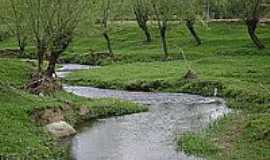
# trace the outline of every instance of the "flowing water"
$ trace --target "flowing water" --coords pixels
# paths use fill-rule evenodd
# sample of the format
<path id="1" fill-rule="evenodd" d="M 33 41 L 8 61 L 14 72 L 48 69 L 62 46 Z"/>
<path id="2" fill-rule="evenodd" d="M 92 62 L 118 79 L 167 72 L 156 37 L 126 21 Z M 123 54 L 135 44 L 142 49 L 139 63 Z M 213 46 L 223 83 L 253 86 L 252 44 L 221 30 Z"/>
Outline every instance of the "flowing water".
<path id="1" fill-rule="evenodd" d="M 176 135 L 189 131 L 197 131 L 207 126 L 212 121 L 229 112 L 223 100 L 218 98 L 207 98 L 193 95 L 177 93 L 155 93 L 133 92 L 92 88 L 93 87 L 85 87 L 64 85 L 64 89 L 68 92 L 81 96 L 92 98 L 117 98 L 131 101 L 142 104 L 148 105 L 150 112 L 98 120 L 90 125 L 83 128 L 81 132 L 73 138 L 71 150 L 72 156 L 75 160 L 199 160 L 199 158 L 186 155 L 182 152 L 176 152 Z M 80 69 L 90 69 L 91 67 L 76 65 L 65 65 L 59 74 L 63 76 L 67 72 L 71 72 Z"/>

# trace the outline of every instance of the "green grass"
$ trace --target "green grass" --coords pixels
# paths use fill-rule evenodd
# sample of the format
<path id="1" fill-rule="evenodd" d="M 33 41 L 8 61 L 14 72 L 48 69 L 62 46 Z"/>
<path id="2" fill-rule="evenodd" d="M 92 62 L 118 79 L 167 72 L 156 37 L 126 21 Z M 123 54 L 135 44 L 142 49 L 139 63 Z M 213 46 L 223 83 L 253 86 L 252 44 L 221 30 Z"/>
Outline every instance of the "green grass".
<path id="1" fill-rule="evenodd" d="M 179 54 L 180 47 L 186 51 L 188 56 L 192 58 L 197 58 L 199 57 L 213 55 L 217 49 L 217 48 L 222 49 L 236 49 L 245 48 L 248 46 L 252 47 L 253 45 L 249 39 L 244 25 L 237 24 L 210 23 L 208 27 L 198 25 L 197 28 L 199 34 L 203 41 L 203 45 L 196 47 L 192 40 L 190 35 L 184 25 L 173 24 L 169 25 L 168 34 L 168 45 L 169 51 L 172 55 Z M 131 24 L 125 24 L 123 25 L 114 25 L 111 30 L 111 35 L 112 43 L 115 53 L 118 54 L 127 56 L 132 59 L 136 58 L 141 60 L 156 57 L 160 57 L 162 54 L 159 44 L 159 32 L 157 26 L 153 25 L 150 25 L 151 31 L 154 41 L 151 43 L 144 43 L 144 36 L 140 30 L 137 25 Z M 99 32 L 95 32 L 97 33 L 89 36 L 80 36 L 79 38 L 75 38 L 74 42 L 70 48 L 67 52 L 81 53 L 85 53 L 89 51 L 89 49 L 97 51 L 102 51 L 106 50 L 106 44 L 103 38 Z M 264 41 L 269 42 L 269 26 L 260 26 L 258 29 L 258 36 Z M 204 54 L 200 53 L 203 49 Z"/>
<path id="2" fill-rule="evenodd" d="M 66 80 L 70 83 L 81 85 L 88 85 L 106 88 L 112 88 L 127 89 L 133 85 L 139 84 L 146 85 L 152 82 L 157 81 L 163 82 L 166 86 L 154 86 L 153 90 L 168 89 L 172 91 L 181 91 L 182 84 L 181 80 L 188 68 L 184 61 L 173 61 L 169 62 L 138 63 L 122 65 L 113 65 L 107 66 L 93 70 L 85 70 L 73 73 L 67 76 Z M 258 94 L 267 93 L 267 88 L 270 88 L 270 66 L 269 64 L 270 56 L 233 56 L 235 57 L 226 56 L 218 57 L 203 58 L 198 60 L 193 60 L 189 62 L 193 69 L 198 75 L 201 80 L 210 81 L 217 81 L 222 83 L 222 85 L 229 89 L 248 91 L 251 91 Z M 139 86 L 138 90 L 140 90 Z"/>
<path id="3" fill-rule="evenodd" d="M 200 34 L 204 41 L 203 45 L 197 47 L 192 44 L 187 33 L 183 33 L 181 38 L 180 30 L 172 27 L 169 34 L 170 53 L 177 53 L 180 47 L 183 49 L 188 60 L 188 64 L 182 60 L 178 60 L 166 62 L 157 61 L 153 57 L 151 62 L 146 63 L 135 60 L 130 64 L 116 64 L 107 66 L 93 70 L 87 70 L 75 72 L 67 76 L 66 81 L 71 84 L 96 86 L 102 88 L 112 88 L 130 90 L 155 91 L 184 92 L 210 96 L 214 94 L 215 87 L 218 89 L 218 96 L 225 98 L 229 107 L 237 110 L 237 113 L 233 113 L 209 126 L 209 128 L 198 133 L 188 133 L 180 137 L 178 141 L 179 148 L 183 149 L 186 153 L 204 157 L 211 159 L 230 159 L 251 160 L 255 159 L 262 160 L 270 159 L 269 151 L 270 145 L 269 134 L 270 108 L 269 104 L 270 100 L 270 49 L 257 50 L 250 41 L 246 33 L 244 26 L 238 25 L 211 24 L 209 30 L 202 28 L 199 29 Z M 131 45 L 123 46 L 118 50 L 121 55 L 137 53 L 134 56 L 138 54 L 148 58 L 149 54 L 160 55 L 158 48 L 158 42 L 152 46 L 139 45 L 139 49 L 129 43 L 133 38 L 123 35 L 126 40 L 120 43 Z M 269 27 L 264 26 L 259 29 L 258 34 L 269 48 L 270 44 L 270 36 Z M 198 75 L 199 79 L 190 81 L 183 80 L 184 75 L 190 66 L 194 72 Z"/>
<path id="4" fill-rule="evenodd" d="M 188 154 L 190 155 L 203 156 L 209 155 L 216 154 L 219 150 L 218 146 L 209 141 L 209 140 L 207 137 L 195 135 L 191 133 L 185 133 L 187 134 L 182 135 L 178 142 L 178 148 L 181 152 L 182 150 L 184 151 Z"/>
<path id="5" fill-rule="evenodd" d="M 76 96 L 63 92 L 58 92 L 50 96 L 41 97 L 33 95 L 18 89 L 17 88 L 23 85 L 27 81 L 32 70 L 32 66 L 24 62 L 16 61 L 8 59 L 0 59 L 0 104 L 0 158 L 14 159 L 67 159 L 68 155 L 66 151 L 66 145 L 60 146 L 56 144 L 56 140 L 46 133 L 42 126 L 33 121 L 31 115 L 37 110 L 42 110 L 50 108 L 59 108 L 64 106 L 67 104 L 71 104 L 75 109 L 83 106 L 88 108 L 91 112 L 87 118 L 88 120 L 103 117 L 117 116 L 145 111 L 147 111 L 146 108 L 133 103 L 112 99 L 89 99 Z M 75 112 L 65 114 L 66 120 L 75 126 L 81 120 L 79 115 Z"/>
<path id="6" fill-rule="evenodd" d="M 156 25 L 150 23 L 150 28 L 153 38 L 153 42 L 145 44 L 143 32 L 138 28 L 136 24 L 128 24 L 113 24 L 110 30 L 110 34 L 115 55 L 115 59 L 107 58 L 97 58 L 89 53 L 92 51 L 97 52 L 107 52 L 106 43 L 100 31 L 92 28 L 92 32 L 88 34 L 85 34 L 89 28 L 78 30 L 78 32 L 75 36 L 73 42 L 67 51 L 60 57 L 60 61 L 63 62 L 87 64 L 97 64 L 104 65 L 114 63 L 122 63 L 145 62 L 161 61 L 163 53 L 160 47 L 159 31 Z M 168 44 L 169 52 L 173 60 L 174 59 L 181 59 L 180 48 L 184 50 L 189 60 L 212 56 L 219 54 L 223 55 L 232 54 L 239 55 L 239 53 L 246 54 L 247 52 L 253 54 L 258 52 L 249 38 L 244 25 L 237 23 L 211 23 L 207 26 L 197 25 L 196 28 L 203 42 L 201 46 L 196 46 L 185 26 L 176 24 L 170 24 L 168 30 Z M 268 45 L 270 44 L 270 38 L 269 40 L 270 32 L 269 25 L 262 25 L 258 27 L 257 34 L 264 43 Z M 0 42 L 0 48 L 16 48 L 16 41 L 12 38 L 7 39 L 7 40 Z M 29 46 L 27 50 L 28 54 L 24 56 L 33 58 L 35 57 L 33 47 Z M 258 54 L 269 54 L 269 50 L 264 51 Z"/>
<path id="7" fill-rule="evenodd" d="M 2 85 L 7 85 L 20 87 L 24 85 L 30 76 L 31 73 L 33 68 L 32 69 L 31 65 L 26 65 L 26 63 L 18 60 L 2 59 L 0 61 L 1 68 L 0 66 L 0 81 Z"/>
<path id="8" fill-rule="evenodd" d="M 208 158 L 210 160 L 214 160 L 218 159 L 223 160 L 234 159 L 255 160 L 264 160 L 269 159 L 270 155 L 270 141 L 269 137 L 270 129 L 269 123 L 270 125 L 269 113 L 255 113 L 251 114 L 243 113 L 239 113 L 237 114 L 232 114 L 216 122 L 209 127 L 198 134 L 190 133 L 185 134 L 180 137 L 178 141 L 179 150 L 185 151 L 186 153 Z"/>
<path id="9" fill-rule="evenodd" d="M 168 30 L 168 45 L 170 56 L 174 59 L 181 59 L 180 48 L 186 52 L 188 59 L 196 59 L 204 57 L 214 56 L 216 54 L 228 54 L 224 51 L 233 50 L 236 52 L 249 48 L 250 52 L 257 52 L 247 34 L 245 26 L 238 24 L 230 24 L 210 23 L 209 26 L 204 26 L 198 25 L 197 28 L 199 34 L 202 39 L 203 43 L 201 46 L 196 47 L 190 35 L 184 25 L 171 24 Z M 137 26 L 133 24 L 126 24 L 124 25 L 114 25 L 111 30 L 112 45 L 117 58 L 113 61 L 119 63 L 147 62 L 160 61 L 163 54 L 162 50 L 160 48 L 159 30 L 155 25 L 151 25 L 151 31 L 153 38 L 153 42 L 149 43 L 144 43 L 144 36 Z M 106 43 L 100 33 L 98 32 L 89 36 L 80 36 L 79 38 L 75 38 L 74 42 L 70 48 L 62 57 L 63 61 L 74 62 L 86 64 L 90 62 L 88 54 L 90 49 L 97 52 L 102 52 L 106 51 Z M 268 24 L 267 26 L 260 26 L 258 29 L 258 35 L 266 44 L 270 43 L 269 35 L 270 35 Z M 100 59 L 95 64 L 109 64 L 113 63 L 111 59 Z"/>

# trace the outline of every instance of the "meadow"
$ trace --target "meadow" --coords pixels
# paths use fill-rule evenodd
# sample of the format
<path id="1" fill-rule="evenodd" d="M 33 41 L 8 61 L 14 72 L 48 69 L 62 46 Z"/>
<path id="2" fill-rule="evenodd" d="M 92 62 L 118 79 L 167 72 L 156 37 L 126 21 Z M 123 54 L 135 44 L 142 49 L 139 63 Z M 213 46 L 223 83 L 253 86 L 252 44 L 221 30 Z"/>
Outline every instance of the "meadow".
<path id="1" fill-rule="evenodd" d="M 169 25 L 168 36 L 169 59 L 164 60 L 161 48 L 160 50 L 158 29 L 154 24 L 150 24 L 153 42 L 147 44 L 144 40 L 144 35 L 134 23 L 116 23 L 110 30 L 114 56 L 103 56 L 106 51 L 106 43 L 98 29 L 89 35 L 83 30 L 78 31 L 71 46 L 60 58 L 59 62 L 98 65 L 103 67 L 92 70 L 84 70 L 72 73 L 65 78 L 64 82 L 70 84 L 135 91 L 170 92 L 180 92 L 196 94 L 207 96 L 214 96 L 217 89 L 217 96 L 224 98 L 227 102 L 228 107 L 233 108 L 234 112 L 212 124 L 207 128 L 198 133 L 187 133 L 179 136 L 178 142 L 179 150 L 183 150 L 187 153 L 211 159 L 222 159 L 265 160 L 270 158 L 270 107 L 269 103 L 270 99 L 270 29 L 269 24 L 261 24 L 258 29 L 258 35 L 268 48 L 259 51 L 249 39 L 245 26 L 240 23 L 212 23 L 195 26 L 203 42 L 201 46 L 196 46 L 187 30 L 182 25 L 174 24 Z M 60 157 L 64 155 L 63 150 L 55 150 L 55 140 L 43 132 L 38 125 L 31 121 L 30 115 L 35 108 L 58 107 L 64 106 L 66 100 L 76 106 L 86 105 L 100 116 L 112 116 L 132 113 L 146 110 L 132 103 L 115 100 L 91 100 L 74 96 L 63 92 L 58 92 L 51 96 L 41 97 L 33 95 L 20 89 L 29 79 L 34 67 L 25 62 L 13 59 L 0 59 L 0 88 L 1 92 L 0 101 L 1 128 L 0 141 L 1 145 L 6 146 L 0 148 L 0 153 L 11 154 L 15 153 L 21 156 L 34 153 L 36 159 L 51 157 Z M 16 48 L 15 42 L 12 37 L 0 42 L 0 48 Z M 30 58 L 35 58 L 33 47 L 28 46 L 26 54 L 21 57 Z M 190 70 L 198 77 L 194 79 L 184 79 L 185 74 Z M 101 106 L 110 106 L 112 111 L 107 113 L 103 110 Z M 69 120 L 73 123 L 77 121 L 74 117 Z M 120 108 L 121 114 L 114 112 Z"/>

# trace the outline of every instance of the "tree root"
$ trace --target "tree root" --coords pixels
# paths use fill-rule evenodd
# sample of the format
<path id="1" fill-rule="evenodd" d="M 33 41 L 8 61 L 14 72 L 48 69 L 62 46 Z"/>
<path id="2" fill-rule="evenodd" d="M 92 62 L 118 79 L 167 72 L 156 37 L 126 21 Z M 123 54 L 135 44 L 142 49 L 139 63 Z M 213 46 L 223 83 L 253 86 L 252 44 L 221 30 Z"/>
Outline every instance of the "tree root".
<path id="1" fill-rule="evenodd" d="M 33 94 L 42 95 L 49 95 L 59 90 L 62 90 L 62 86 L 61 82 L 56 79 L 57 78 L 52 78 L 45 75 L 38 74 L 34 74 L 33 73 L 32 78 L 24 87 L 24 89 L 28 91 Z"/>

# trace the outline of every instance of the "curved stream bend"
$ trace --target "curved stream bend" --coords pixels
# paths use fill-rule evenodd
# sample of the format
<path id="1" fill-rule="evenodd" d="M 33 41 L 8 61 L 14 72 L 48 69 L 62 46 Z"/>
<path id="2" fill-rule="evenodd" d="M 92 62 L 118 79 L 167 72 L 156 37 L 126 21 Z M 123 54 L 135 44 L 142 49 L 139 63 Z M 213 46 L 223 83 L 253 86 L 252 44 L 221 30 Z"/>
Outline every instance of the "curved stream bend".
<path id="1" fill-rule="evenodd" d="M 156 93 L 134 92 L 100 89 L 90 87 L 70 86 L 65 84 L 64 89 L 68 92 L 81 96 L 93 98 L 105 98 L 110 97 L 133 101 L 139 103 L 149 105 L 150 112 L 99 120 L 90 126 L 83 128 L 81 133 L 74 137 L 71 150 L 73 158 L 77 160 L 198 160 L 198 158 L 188 156 L 181 152 L 177 152 L 175 141 L 176 135 L 189 131 L 196 131 L 206 126 L 212 121 L 229 112 L 223 100 L 218 98 L 208 98 L 192 95 L 176 93 Z M 81 69 L 89 69 L 92 67 L 77 65 L 65 65 L 59 74 L 64 76 L 66 72 L 70 72 Z"/>

